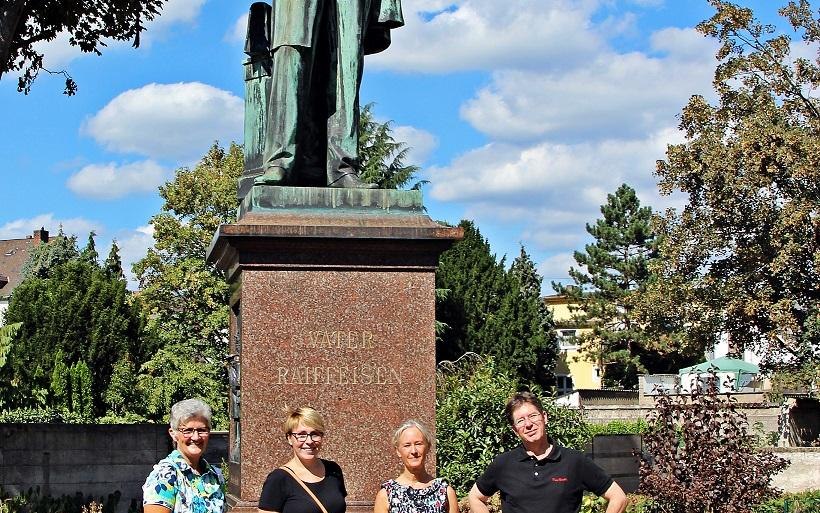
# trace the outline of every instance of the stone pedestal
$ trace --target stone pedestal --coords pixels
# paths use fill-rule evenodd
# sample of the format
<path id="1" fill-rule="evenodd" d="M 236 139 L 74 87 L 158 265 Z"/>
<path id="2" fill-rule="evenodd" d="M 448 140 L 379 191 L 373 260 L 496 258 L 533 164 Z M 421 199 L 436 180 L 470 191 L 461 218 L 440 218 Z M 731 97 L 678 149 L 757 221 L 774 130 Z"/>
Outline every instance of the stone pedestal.
<path id="1" fill-rule="evenodd" d="M 235 511 L 255 508 L 266 475 L 293 456 L 280 429 L 285 407 L 312 406 L 324 415 L 327 432 L 321 455 L 342 465 L 348 492 L 348 511 L 372 511 L 372 502 L 381 482 L 396 475 L 400 464 L 391 443 L 392 431 L 406 418 L 416 418 L 434 428 L 435 369 L 434 298 L 434 273 L 440 253 L 462 236 L 461 230 L 436 224 L 423 211 L 420 191 L 401 191 L 278 187 L 253 187 L 243 201 L 238 222 L 220 227 L 209 249 L 208 259 L 226 272 L 232 287 L 231 349 L 233 353 L 229 494 L 229 503 Z"/>

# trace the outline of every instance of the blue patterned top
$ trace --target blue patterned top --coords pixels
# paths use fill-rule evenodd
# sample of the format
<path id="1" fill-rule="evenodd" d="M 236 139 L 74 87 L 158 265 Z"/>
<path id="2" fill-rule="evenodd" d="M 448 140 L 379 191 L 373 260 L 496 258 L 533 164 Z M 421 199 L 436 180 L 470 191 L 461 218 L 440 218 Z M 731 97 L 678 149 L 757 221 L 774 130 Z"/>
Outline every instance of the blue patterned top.
<path id="1" fill-rule="evenodd" d="M 403 485 L 392 479 L 382 484 L 381 487 L 386 490 L 388 502 L 388 513 L 443 513 L 447 511 L 447 495 L 448 485 L 447 481 L 441 478 L 436 478 L 426 488 L 418 489 Z"/>
<path id="2" fill-rule="evenodd" d="M 225 501 L 224 490 L 224 480 L 218 469 L 210 465 L 203 459 L 200 464 L 204 470 L 201 474 L 196 474 L 178 450 L 174 450 L 165 458 L 159 461 L 154 467 L 143 486 L 143 505 L 151 504 L 163 506 L 175 513 L 223 513 Z"/>

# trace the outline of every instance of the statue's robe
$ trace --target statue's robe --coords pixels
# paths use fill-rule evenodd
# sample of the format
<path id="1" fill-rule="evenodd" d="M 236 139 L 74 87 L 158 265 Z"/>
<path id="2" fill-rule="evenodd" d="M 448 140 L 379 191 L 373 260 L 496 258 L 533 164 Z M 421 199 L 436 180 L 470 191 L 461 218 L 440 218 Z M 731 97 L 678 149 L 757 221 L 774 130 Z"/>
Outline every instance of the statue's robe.
<path id="1" fill-rule="evenodd" d="M 404 25 L 400 0 L 273 0 L 271 44 L 273 55 L 271 91 L 268 107 L 270 113 L 265 143 L 265 174 L 256 180 L 261 184 L 312 185 L 323 186 L 332 185 L 342 178 L 349 180 L 355 177 L 358 160 L 359 89 L 361 82 L 364 55 L 384 51 L 390 44 L 390 30 Z"/>

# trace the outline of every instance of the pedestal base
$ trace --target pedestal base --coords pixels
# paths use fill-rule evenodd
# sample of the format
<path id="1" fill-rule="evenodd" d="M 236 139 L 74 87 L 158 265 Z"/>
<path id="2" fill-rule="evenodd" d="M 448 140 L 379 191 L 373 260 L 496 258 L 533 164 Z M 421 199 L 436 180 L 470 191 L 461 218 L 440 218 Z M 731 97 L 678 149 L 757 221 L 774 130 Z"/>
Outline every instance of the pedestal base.
<path id="1" fill-rule="evenodd" d="M 439 226 L 423 213 L 418 191 L 384 191 L 257 187 L 245 199 L 238 222 L 220 227 L 209 250 L 208 259 L 226 271 L 233 290 L 231 351 L 239 355 L 241 410 L 231 430 L 230 504 L 235 512 L 255 507 L 266 475 L 293 456 L 281 430 L 284 407 L 313 406 L 324 416 L 327 434 L 320 456 L 336 461 L 343 468 L 350 512 L 370 512 L 380 484 L 398 473 L 399 463 L 392 445 L 392 430 L 409 417 L 435 427 L 435 269 L 439 254 L 461 236 L 461 229 Z"/>

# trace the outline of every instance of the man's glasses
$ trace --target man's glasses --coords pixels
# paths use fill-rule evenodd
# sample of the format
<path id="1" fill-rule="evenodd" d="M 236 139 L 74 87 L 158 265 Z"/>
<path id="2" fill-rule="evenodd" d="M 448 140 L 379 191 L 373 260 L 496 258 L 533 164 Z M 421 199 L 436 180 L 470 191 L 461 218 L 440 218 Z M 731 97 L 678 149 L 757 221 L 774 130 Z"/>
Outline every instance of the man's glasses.
<path id="1" fill-rule="evenodd" d="M 324 434 L 320 432 L 300 433 L 296 433 L 292 432 L 288 434 L 295 438 L 299 442 L 304 442 L 309 439 L 314 442 L 318 442 L 322 440 L 324 435 Z"/>
<path id="2" fill-rule="evenodd" d="M 204 438 L 209 436 L 210 432 L 210 428 L 179 428 L 175 430 L 179 432 L 185 437 L 183 438 L 189 439 L 193 437 L 194 433 L 198 434 L 200 438 Z"/>
<path id="3" fill-rule="evenodd" d="M 531 424 L 536 424 L 543 420 L 543 417 L 541 413 L 535 413 L 535 412 L 523 417 L 519 418 L 514 421 L 514 426 L 517 428 L 523 427 L 526 423 L 528 419 Z"/>

